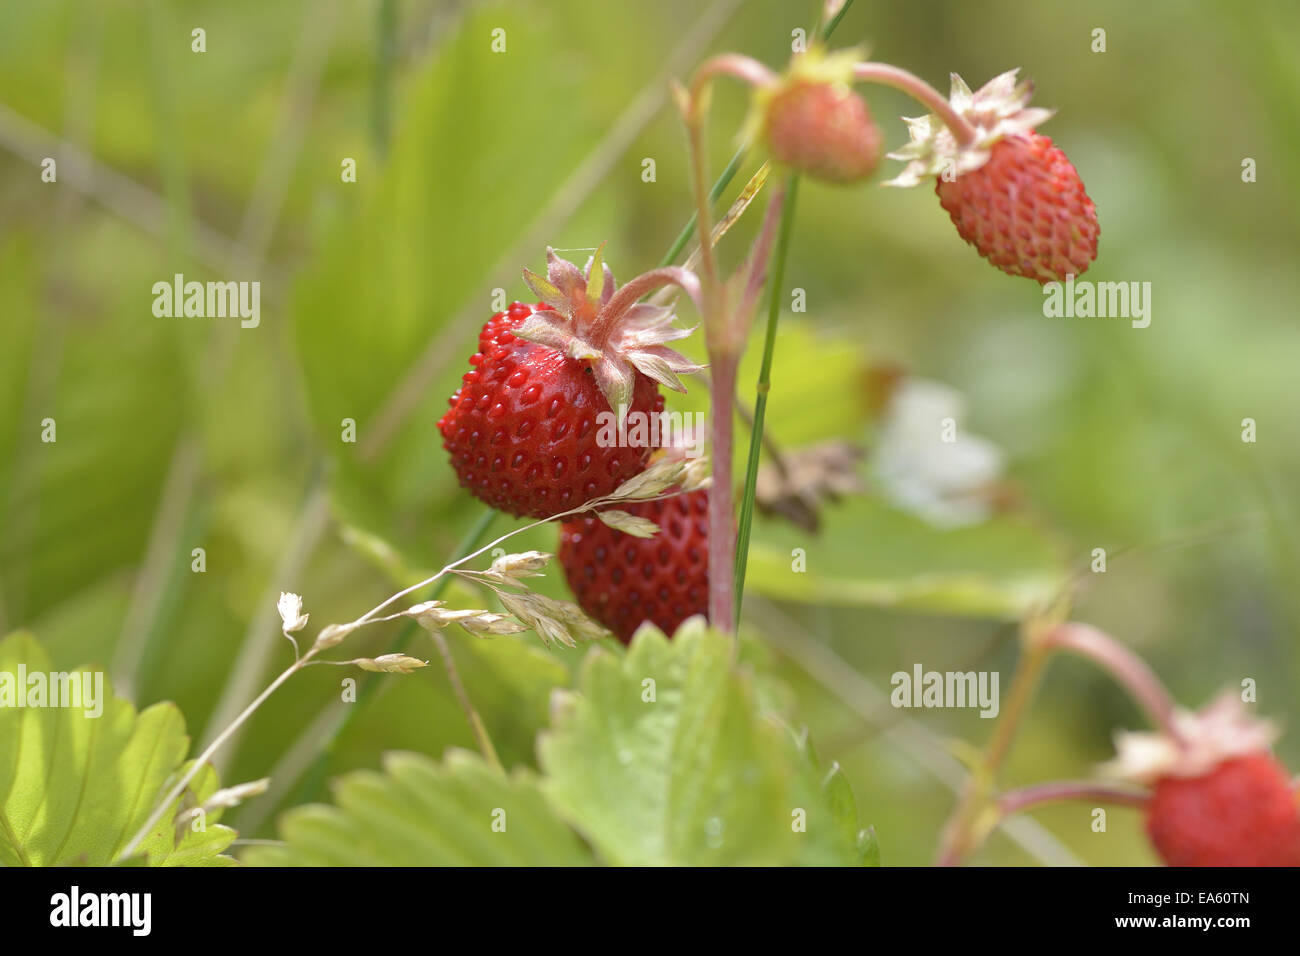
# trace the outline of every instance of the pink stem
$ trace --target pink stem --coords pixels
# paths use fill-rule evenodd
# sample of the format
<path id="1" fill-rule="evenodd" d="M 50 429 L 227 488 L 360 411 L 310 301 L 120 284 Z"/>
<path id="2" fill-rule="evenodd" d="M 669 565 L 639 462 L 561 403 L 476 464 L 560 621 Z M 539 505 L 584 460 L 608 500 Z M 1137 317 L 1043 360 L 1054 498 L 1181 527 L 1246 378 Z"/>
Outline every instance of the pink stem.
<path id="1" fill-rule="evenodd" d="M 998 799 L 997 806 L 1002 816 L 1007 816 L 1035 807 L 1063 801 L 1080 800 L 1139 807 L 1144 806 L 1149 798 L 1149 793 L 1139 788 L 1089 781 L 1058 781 L 1035 785 L 1003 793 Z"/>
<path id="2" fill-rule="evenodd" d="M 734 632 L 734 577 L 736 544 L 732 482 L 733 406 L 739 357 L 733 350 L 710 351 L 712 448 L 711 453 L 712 483 L 709 492 L 709 575 L 709 619 L 714 628 L 727 633 Z"/>
<path id="3" fill-rule="evenodd" d="M 708 60 L 698 68 L 692 79 L 692 92 L 695 96 L 709 80 L 718 75 L 729 75 L 756 87 L 774 82 L 777 78 L 776 74 L 762 63 L 750 57 L 734 53 L 729 53 L 716 56 Z"/>
<path id="4" fill-rule="evenodd" d="M 591 342 L 598 347 L 603 345 L 603 336 L 607 335 L 612 324 L 645 295 L 667 285 L 677 285 L 689 295 L 698 310 L 703 314 L 704 309 L 699 278 L 690 270 L 677 266 L 669 266 L 652 270 L 635 277 L 617 290 L 607 303 L 603 306 L 592 327 Z"/>
<path id="5" fill-rule="evenodd" d="M 1091 660 L 1114 677 L 1130 694 L 1156 725 L 1172 738 L 1181 744 L 1186 742 L 1174 719 L 1176 708 L 1175 703 L 1159 679 L 1143 660 L 1110 636 L 1095 627 L 1079 623 L 1065 623 L 1057 626 L 1043 637 L 1043 646 L 1072 652 Z"/>
<path id="6" fill-rule="evenodd" d="M 941 118 L 960 146 L 967 146 L 975 140 L 976 130 L 968 121 L 953 109 L 947 98 L 923 80 L 906 70 L 887 64 L 867 62 L 854 65 L 854 75 L 856 79 L 888 86 L 906 93 L 926 106 Z"/>

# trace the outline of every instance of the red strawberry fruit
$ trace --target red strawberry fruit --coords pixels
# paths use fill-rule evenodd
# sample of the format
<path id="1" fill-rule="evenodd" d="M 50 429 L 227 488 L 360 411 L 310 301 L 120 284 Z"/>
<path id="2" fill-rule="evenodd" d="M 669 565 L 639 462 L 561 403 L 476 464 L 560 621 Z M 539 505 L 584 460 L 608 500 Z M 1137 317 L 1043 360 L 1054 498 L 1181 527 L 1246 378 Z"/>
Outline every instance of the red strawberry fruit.
<path id="1" fill-rule="evenodd" d="M 1169 866 L 1300 866 L 1300 810 L 1286 770 L 1268 753 L 1259 752 L 1223 761 L 1201 777 L 1185 778 L 1166 776 L 1157 780 L 1148 806 L 1147 833 L 1160 856 Z"/>
<path id="2" fill-rule="evenodd" d="M 657 384 L 685 391 L 676 373 L 700 369 L 663 344 L 690 333 L 674 326 L 672 310 L 638 302 L 645 293 L 676 279 L 673 275 L 640 277 L 617 292 L 612 274 L 595 255 L 584 272 L 549 251 L 547 279 L 525 271 L 525 279 L 543 300 L 537 308 L 518 303 L 489 320 L 480 334 L 479 348 L 438 426 L 461 484 L 488 504 L 512 515 L 548 518 L 607 494 L 644 469 L 652 447 L 621 447 L 609 438 L 619 417 L 659 415 L 664 405 Z"/>
<path id="3" fill-rule="evenodd" d="M 1050 138 L 1034 131 L 1052 113 L 1028 106 L 1031 86 L 1016 83 L 1014 70 L 996 77 L 974 94 L 956 74 L 952 76 L 951 108 L 968 122 L 975 136 L 962 144 L 935 114 L 908 120 L 912 142 L 889 157 L 910 161 L 902 173 L 886 185 L 913 186 L 935 177 L 939 200 L 964 238 L 1001 271 L 1047 283 L 1082 274 L 1096 257 L 1100 231 L 1095 208 L 1074 166 Z"/>
<path id="4" fill-rule="evenodd" d="M 1037 133 L 1003 138 L 992 146 L 990 159 L 980 168 L 956 177 L 954 181 L 937 180 L 936 192 L 963 239 L 974 246 L 989 262 L 1008 274 L 1028 277 L 1044 283 L 1082 274 L 1096 257 L 1099 232 L 1095 209 L 1074 166 L 1049 137 Z"/>
<path id="5" fill-rule="evenodd" d="M 1200 713 L 1179 713 L 1175 718 L 1177 739 L 1166 733 L 1121 734 L 1118 741 L 1118 758 L 1110 768 L 1121 776 L 1151 785 L 1153 791 L 1146 808 L 1148 836 L 1161 859 L 1169 866 L 1300 866 L 1300 803 L 1287 771 L 1268 751 L 1275 732 L 1271 725 L 1248 716 L 1238 694 L 1228 691 Z"/>
<path id="6" fill-rule="evenodd" d="M 651 538 L 640 538 L 608 527 L 595 516 L 585 515 L 562 524 L 558 557 L 572 591 L 585 611 L 626 643 L 641 624 L 648 620 L 670 636 L 689 616 L 708 613 L 708 490 L 697 490 L 662 499 L 619 506 L 623 510 L 654 522 L 661 530 Z"/>
<path id="7" fill-rule="evenodd" d="M 479 355 L 470 359 L 471 364 L 477 365 L 483 356 L 487 354 L 498 344 L 512 344 L 516 339 L 508 332 L 511 328 L 518 325 L 534 312 L 546 309 L 545 302 L 531 305 L 515 301 L 507 309 L 492 316 L 479 332 Z"/>

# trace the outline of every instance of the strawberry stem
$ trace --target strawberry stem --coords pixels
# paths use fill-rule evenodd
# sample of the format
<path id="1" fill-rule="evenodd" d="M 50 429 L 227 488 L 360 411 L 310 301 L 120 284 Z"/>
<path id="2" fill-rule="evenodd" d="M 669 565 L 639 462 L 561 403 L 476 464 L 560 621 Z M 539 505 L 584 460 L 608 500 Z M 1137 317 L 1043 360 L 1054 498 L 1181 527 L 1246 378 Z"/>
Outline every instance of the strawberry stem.
<path id="1" fill-rule="evenodd" d="M 728 53 L 718 55 L 707 60 L 697 69 L 692 82 L 692 98 L 697 100 L 702 93 L 704 86 L 716 76 L 728 75 L 741 80 L 755 87 L 764 86 L 777 80 L 777 75 L 763 63 L 742 54 Z"/>
<path id="2" fill-rule="evenodd" d="M 975 769 L 941 837 L 938 865 L 955 866 L 978 846 L 987 831 L 982 828 L 990 803 L 998 803 L 991 795 L 994 781 L 1008 753 L 1017 728 L 1048 659 L 1056 651 L 1068 651 L 1092 660 L 1109 673 L 1129 692 L 1155 723 L 1177 742 L 1185 743 L 1185 736 L 1176 725 L 1174 702 L 1160 681 L 1141 658 L 1110 636 L 1090 625 L 1070 622 L 1040 629 L 1031 621 L 1026 626 L 1025 653 L 1015 670 L 1009 702 L 1003 709 L 991 742 L 981 762 Z"/>
<path id="3" fill-rule="evenodd" d="M 997 798 L 998 813 L 1003 817 L 1048 804 L 1073 800 L 1081 800 L 1125 806 L 1143 807 L 1149 799 L 1149 793 L 1141 788 L 1095 781 L 1054 781 L 1005 792 Z"/>
<path id="4" fill-rule="evenodd" d="M 692 78 L 689 93 L 678 89 L 679 103 L 687 130 L 696 211 L 692 219 L 700 244 L 701 309 L 711 372 L 712 481 L 709 512 L 710 620 L 714 627 L 733 634 L 738 624 L 738 588 L 743 587 L 744 564 L 752 515 L 758 453 L 751 447 L 745 494 L 748 512 L 744 517 L 744 547 L 737 549 L 732 482 L 733 424 L 737 372 L 755 303 L 762 288 L 773 239 L 780 232 L 777 273 L 774 289 L 779 287 L 789 235 L 790 217 L 786 215 L 792 194 L 786 187 L 771 199 L 764 224 L 747 261 L 748 274 L 738 303 L 727 302 L 712 245 L 711 205 L 739 165 L 743 150 L 738 152 L 711 192 L 705 190 L 707 164 L 704 131 L 708 87 L 713 75 L 730 74 L 758 86 L 775 81 L 776 76 L 763 65 L 747 57 L 724 55 L 705 62 Z M 772 306 L 764 359 L 769 372 L 774 345 L 775 317 L 780 305 Z M 852 2 L 846 0 L 820 32 L 823 40 L 828 39 Z M 762 425 L 760 418 L 750 441 L 761 443 Z M 680 238 L 671 259 L 685 242 Z M 765 402 L 766 392 L 760 386 L 760 400 Z M 774 290 L 772 297 L 774 304 L 780 297 Z"/>
<path id="5" fill-rule="evenodd" d="M 942 830 L 937 866 L 956 866 L 982 842 L 981 822 L 985 819 L 994 782 L 1013 741 L 1019 725 L 1051 651 L 1039 641 L 1030 641 L 1014 673 L 1008 701 L 1001 709 L 992 739 L 982 759 L 972 772 L 950 817 Z"/>
<path id="6" fill-rule="evenodd" d="M 647 294 L 669 285 L 675 285 L 684 290 L 703 315 L 704 309 L 700 279 L 687 268 L 675 266 L 667 266 L 657 268 L 637 276 L 619 288 L 600 311 L 593 323 L 587 338 L 590 344 L 597 348 L 603 348 L 613 326 L 628 310 Z"/>
<path id="7" fill-rule="evenodd" d="M 1056 650 L 1068 651 L 1090 659 L 1117 680 L 1143 709 L 1153 722 L 1175 741 L 1185 745 L 1185 736 L 1175 721 L 1176 708 L 1173 700 L 1158 677 L 1143 660 L 1111 636 L 1092 626 L 1079 623 L 1067 623 L 1056 626 L 1042 637 L 1043 646 Z"/>
<path id="8" fill-rule="evenodd" d="M 716 352 L 710 350 L 711 395 L 711 454 L 712 482 L 709 495 L 709 619 L 713 626 L 726 633 L 734 633 L 736 613 L 733 570 L 736 562 L 736 539 L 734 533 L 734 508 L 732 484 L 733 408 L 739 357 L 738 351 L 730 350 Z"/>
<path id="9" fill-rule="evenodd" d="M 961 147 L 970 145 L 976 137 L 976 130 L 969 122 L 953 109 L 947 98 L 919 77 L 901 68 L 886 64 L 871 62 L 857 63 L 854 69 L 855 78 L 862 81 L 875 83 L 897 89 L 909 95 L 927 107 L 942 120 Z"/>

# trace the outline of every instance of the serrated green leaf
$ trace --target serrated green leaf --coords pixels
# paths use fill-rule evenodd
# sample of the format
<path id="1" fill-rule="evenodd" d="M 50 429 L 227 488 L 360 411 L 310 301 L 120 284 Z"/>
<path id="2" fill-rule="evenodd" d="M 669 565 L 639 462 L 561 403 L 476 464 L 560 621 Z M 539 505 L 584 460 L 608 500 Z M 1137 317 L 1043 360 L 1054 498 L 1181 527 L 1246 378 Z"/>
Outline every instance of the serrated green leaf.
<path id="1" fill-rule="evenodd" d="M 138 714 L 129 702 L 113 697 L 106 679 L 102 686 L 102 714 L 91 716 L 98 707 L 0 706 L 0 865 L 105 865 L 113 862 L 149 816 L 162 794 L 182 768 L 189 744 L 180 710 L 170 703 L 155 704 Z M 163 818 L 136 853 L 152 865 L 221 865 L 232 861 L 218 859 L 236 833 L 215 823 L 220 814 L 208 814 L 200 832 L 186 827 L 178 844 L 170 815 Z M 50 674 L 50 659 L 39 643 L 27 633 L 15 633 L 0 641 L 0 680 L 8 679 L 16 688 L 19 675 Z M 217 788 L 217 773 L 209 766 L 197 774 L 189 790 L 198 805 Z"/>
<path id="2" fill-rule="evenodd" d="M 672 643 L 652 628 L 643 628 L 625 655 L 598 647 L 590 651 L 583 665 L 577 693 L 567 696 L 555 710 L 553 729 L 538 742 L 546 793 L 565 818 L 586 837 L 606 863 L 626 865 L 759 864 L 850 862 L 853 844 L 841 839 L 817 779 L 787 730 L 760 710 L 750 674 L 732 665 L 732 640 L 693 622 L 680 629 Z"/>
<path id="3" fill-rule="evenodd" d="M 385 755 L 384 772 L 362 771 L 343 776 L 336 784 L 336 806 L 311 805 L 290 810 L 279 821 L 283 846 L 251 847 L 243 856 L 245 864 L 265 866 L 303 866 L 326 865 L 363 866 L 537 865 L 578 866 L 592 863 L 591 854 L 548 805 L 532 775 L 522 770 L 507 778 L 488 767 L 477 755 L 452 748 L 440 764 L 423 755 L 397 752 Z"/>
<path id="4" fill-rule="evenodd" d="M 827 509 L 821 532 L 813 535 L 776 520 L 756 517 L 746 579 L 746 588 L 776 599 L 846 606 L 874 606 L 997 619 L 1018 619 L 1030 610 L 1050 602 L 1066 583 L 1066 571 L 1057 548 L 1037 527 L 1016 518 L 996 518 L 976 526 L 943 530 L 871 498 L 858 498 Z"/>

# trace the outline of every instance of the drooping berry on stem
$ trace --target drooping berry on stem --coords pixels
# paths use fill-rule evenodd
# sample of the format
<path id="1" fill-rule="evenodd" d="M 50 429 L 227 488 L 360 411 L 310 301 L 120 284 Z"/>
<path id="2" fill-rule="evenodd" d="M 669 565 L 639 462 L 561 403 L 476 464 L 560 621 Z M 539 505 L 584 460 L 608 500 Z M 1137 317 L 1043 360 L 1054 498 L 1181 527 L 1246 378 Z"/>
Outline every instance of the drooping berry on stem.
<path id="1" fill-rule="evenodd" d="M 796 56 L 786 74 L 755 90 L 752 124 L 775 162 L 791 170 L 826 183 L 846 184 L 864 180 L 874 172 L 880 160 L 882 138 L 864 99 L 852 89 L 853 65 L 859 54 L 852 50 L 828 54 L 818 46 Z"/>
<path id="2" fill-rule="evenodd" d="M 1175 718 L 1181 740 L 1164 733 L 1122 733 L 1117 740 L 1118 757 L 1107 767 L 1112 774 L 1149 785 L 1153 791 L 1146 807 L 1146 830 L 1156 852 L 1169 866 L 1300 866 L 1300 804 L 1288 772 L 1268 751 L 1276 732 L 1272 726 L 1247 714 L 1238 694 L 1228 691 L 1199 713 L 1179 712 Z"/>
<path id="3" fill-rule="evenodd" d="M 656 415 L 664 408 L 658 385 L 685 391 L 678 374 L 700 368 L 664 344 L 691 333 L 674 325 L 672 310 L 637 302 L 644 293 L 674 281 L 695 295 L 694 276 L 682 269 L 658 270 L 635 279 L 619 290 L 598 252 L 583 271 L 549 251 L 547 278 L 525 271 L 525 279 L 542 300 L 536 307 L 519 304 L 489 320 L 480 334 L 479 349 L 438 426 L 460 483 L 486 503 L 508 514 L 548 518 L 606 494 L 645 468 L 652 447 L 622 447 L 604 440 L 603 416 Z"/>
<path id="4" fill-rule="evenodd" d="M 945 111 L 907 120 L 911 142 L 888 157 L 909 162 L 903 172 L 885 185 L 911 187 L 934 178 L 940 201 L 962 236 L 999 270 L 1045 283 L 1083 274 L 1096 257 L 1100 230 L 1096 210 L 1075 167 L 1051 139 L 1035 130 L 1052 112 L 1027 106 L 1032 92 L 1029 83 L 1016 84 L 1016 70 L 999 75 L 973 94 L 957 74 L 952 75 L 952 91 Z M 874 78 L 870 63 L 857 71 L 860 78 Z M 958 135 L 950 127 L 960 121 Z"/>

